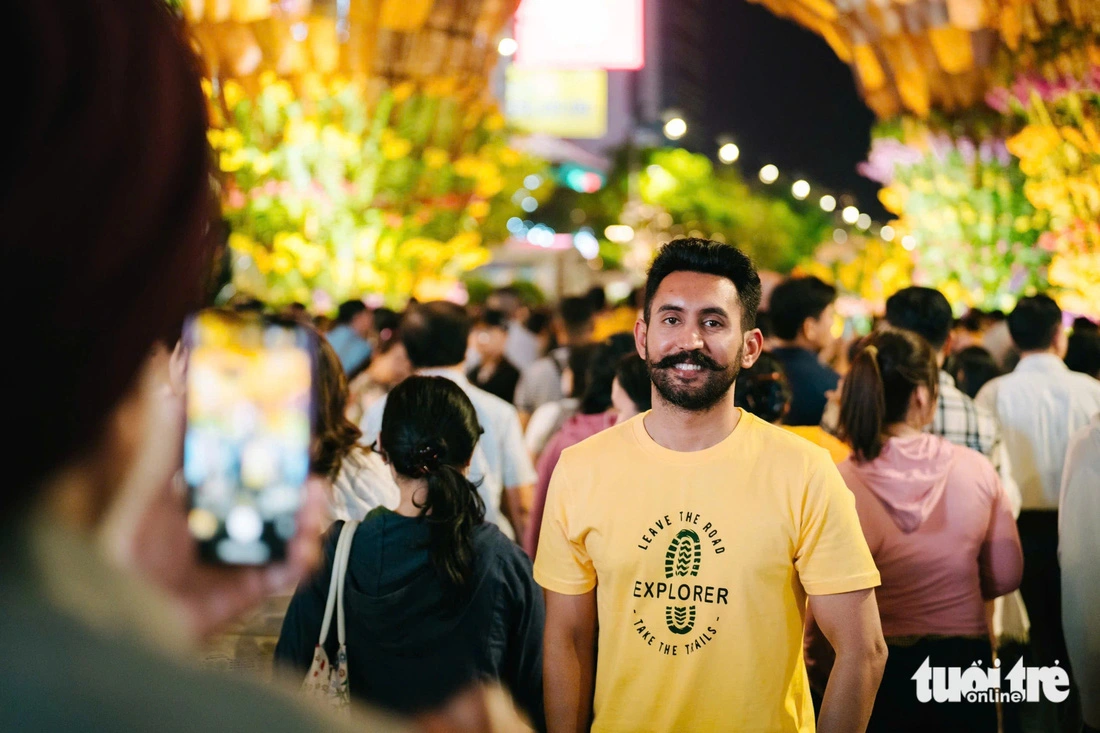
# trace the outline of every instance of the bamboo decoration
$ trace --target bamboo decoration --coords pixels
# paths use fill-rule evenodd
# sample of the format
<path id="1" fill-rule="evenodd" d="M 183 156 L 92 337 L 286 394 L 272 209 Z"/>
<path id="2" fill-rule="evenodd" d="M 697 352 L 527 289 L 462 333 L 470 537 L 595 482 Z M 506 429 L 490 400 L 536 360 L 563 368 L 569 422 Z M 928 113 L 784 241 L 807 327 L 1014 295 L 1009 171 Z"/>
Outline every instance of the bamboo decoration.
<path id="1" fill-rule="evenodd" d="M 789 18 L 819 34 L 845 62 L 850 64 L 865 101 L 878 117 L 886 119 L 905 111 L 926 118 L 933 109 L 948 113 L 956 113 L 980 101 L 993 81 L 990 68 L 996 40 L 1015 51 L 1022 43 L 1038 41 L 1057 27 L 1071 27 L 1100 34 L 1100 3 L 1095 0 L 754 0 L 781 17 Z"/>
<path id="2" fill-rule="evenodd" d="M 408 81 L 420 85 L 441 77 L 454 78 L 465 88 L 483 89 L 496 58 L 496 35 L 515 11 L 518 0 L 284 0 L 182 0 L 182 11 L 212 78 L 237 80 L 246 89 L 254 88 L 254 79 L 264 72 L 272 72 L 296 85 L 305 74 L 340 75 L 368 84 L 380 79 L 388 87 Z"/>

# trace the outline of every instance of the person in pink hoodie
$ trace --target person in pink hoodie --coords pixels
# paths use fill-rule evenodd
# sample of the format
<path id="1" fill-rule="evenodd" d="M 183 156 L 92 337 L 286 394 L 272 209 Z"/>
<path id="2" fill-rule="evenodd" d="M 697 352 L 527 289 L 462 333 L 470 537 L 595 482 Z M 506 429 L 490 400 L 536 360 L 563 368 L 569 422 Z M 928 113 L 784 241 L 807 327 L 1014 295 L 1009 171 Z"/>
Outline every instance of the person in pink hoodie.
<path id="1" fill-rule="evenodd" d="M 839 431 L 854 451 L 838 468 L 855 498 L 861 525 L 883 581 L 876 594 L 889 656 L 868 731 L 959 731 L 996 733 L 998 724 L 995 705 L 982 703 L 947 704 L 918 701 L 915 675 L 927 658 L 931 667 L 968 667 L 976 661 L 989 668 L 993 662 L 984 602 L 1016 590 L 1022 577 L 1022 551 L 1010 503 L 991 462 L 978 452 L 922 431 L 933 420 L 939 372 L 931 346 L 915 333 L 889 328 L 873 333 L 856 356 L 842 389 Z M 813 624 L 808 624 L 807 661 L 819 678 L 829 665 L 828 648 Z"/>
<path id="2" fill-rule="evenodd" d="M 578 413 L 569 418 L 562 427 L 549 441 L 539 457 L 536 467 L 538 479 L 522 545 L 532 560 L 537 550 L 546 498 L 551 476 L 564 450 L 616 424 L 619 417 L 617 411 L 613 409 L 612 390 L 617 368 L 623 356 L 634 351 L 633 342 L 615 336 L 601 343 L 592 356 L 587 375 L 587 384 Z"/>

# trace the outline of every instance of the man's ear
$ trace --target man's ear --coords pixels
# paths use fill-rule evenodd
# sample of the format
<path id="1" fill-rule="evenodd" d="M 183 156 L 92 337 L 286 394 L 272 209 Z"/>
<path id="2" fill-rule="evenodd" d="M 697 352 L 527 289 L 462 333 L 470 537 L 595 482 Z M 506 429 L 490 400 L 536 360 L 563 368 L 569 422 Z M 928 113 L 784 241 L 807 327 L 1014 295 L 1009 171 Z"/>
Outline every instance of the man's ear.
<path id="1" fill-rule="evenodd" d="M 744 334 L 741 367 L 745 369 L 751 368 L 760 356 L 764 349 L 764 341 L 762 332 L 755 328 Z"/>
<path id="2" fill-rule="evenodd" d="M 812 342 L 816 334 L 817 324 L 817 320 L 807 316 L 802 323 L 798 335 L 802 336 L 805 339 Z"/>
<path id="3" fill-rule="evenodd" d="M 643 318 L 639 317 L 636 321 L 634 327 L 634 333 L 636 349 L 639 356 L 646 361 L 646 343 L 648 326 Z"/>

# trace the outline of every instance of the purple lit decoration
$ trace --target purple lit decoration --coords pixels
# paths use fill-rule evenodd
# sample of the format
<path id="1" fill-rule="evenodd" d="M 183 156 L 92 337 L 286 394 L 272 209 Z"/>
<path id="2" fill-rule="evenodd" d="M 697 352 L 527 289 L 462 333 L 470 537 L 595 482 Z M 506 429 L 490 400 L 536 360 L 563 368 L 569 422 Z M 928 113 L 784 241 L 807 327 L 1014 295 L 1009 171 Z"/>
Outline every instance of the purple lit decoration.
<path id="1" fill-rule="evenodd" d="M 977 149 L 973 141 L 969 138 L 964 136 L 955 141 L 955 145 L 964 163 L 968 166 L 974 165 L 977 153 Z"/>
<path id="2" fill-rule="evenodd" d="M 921 162 L 923 156 L 919 150 L 909 146 L 894 138 L 876 138 L 872 142 L 867 161 L 859 164 L 856 169 L 860 174 L 869 179 L 885 185 L 890 185 L 894 178 L 895 171 L 899 168 L 911 167 Z"/>

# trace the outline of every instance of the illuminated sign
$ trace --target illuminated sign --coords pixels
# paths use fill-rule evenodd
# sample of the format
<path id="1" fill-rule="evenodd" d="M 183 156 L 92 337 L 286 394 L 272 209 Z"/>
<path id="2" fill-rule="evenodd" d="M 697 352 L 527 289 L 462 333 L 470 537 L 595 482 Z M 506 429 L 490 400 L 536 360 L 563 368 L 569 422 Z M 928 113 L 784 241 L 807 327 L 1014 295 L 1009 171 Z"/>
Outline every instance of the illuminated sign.
<path id="1" fill-rule="evenodd" d="M 509 66 L 506 72 L 505 114 L 511 124 L 524 131 L 574 139 L 600 139 L 607 133 L 607 72 L 598 70 L 580 71 L 533 70 Z"/>
<path id="2" fill-rule="evenodd" d="M 641 69 L 644 64 L 644 41 L 643 0 L 523 0 L 515 17 L 515 38 L 518 45 L 514 63 L 525 68 L 631 70 Z"/>

